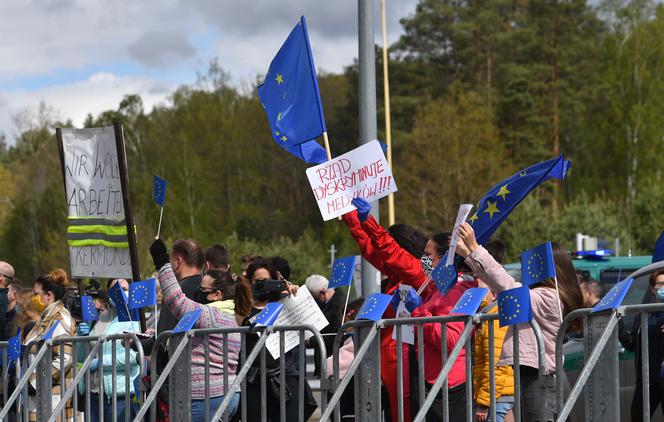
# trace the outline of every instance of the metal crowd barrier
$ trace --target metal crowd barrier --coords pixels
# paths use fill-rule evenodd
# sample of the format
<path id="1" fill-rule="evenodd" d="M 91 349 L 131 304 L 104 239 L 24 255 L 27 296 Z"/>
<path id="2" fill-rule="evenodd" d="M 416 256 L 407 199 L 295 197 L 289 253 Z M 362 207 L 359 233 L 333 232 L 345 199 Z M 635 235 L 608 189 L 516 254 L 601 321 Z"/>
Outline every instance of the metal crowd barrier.
<path id="1" fill-rule="evenodd" d="M 111 392 L 112 420 L 117 420 L 117 393 L 116 382 L 118 373 L 117 356 L 118 342 L 136 343 L 137 357 L 136 362 L 129 361 L 130 352 L 129 347 L 125 348 L 124 370 L 125 378 L 125 421 L 130 421 L 130 379 L 131 366 L 135 364 L 139 369 L 139 377 L 143 370 L 144 359 L 142 347 L 135 334 L 131 333 L 104 336 L 58 337 L 44 341 L 40 340 L 34 341 L 26 345 L 22 360 L 17 362 L 17 381 L 13 392 L 8 398 L 3 391 L 4 400 L 0 415 L 0 421 L 5 421 L 12 407 L 16 402 L 19 406 L 19 418 L 27 422 L 29 417 L 28 401 L 30 376 L 35 376 L 35 399 L 37 420 L 49 422 L 66 420 L 66 406 L 68 401 L 72 400 L 75 420 L 79 420 L 78 411 L 78 385 L 81 380 L 85 380 L 85 405 L 83 415 L 85 422 L 89 421 L 92 411 L 90 393 L 91 367 L 94 359 L 98 359 L 99 365 L 97 370 L 99 402 L 99 420 L 104 421 L 104 371 L 103 344 L 111 341 L 111 374 L 113 387 Z M 59 367 L 55 368 L 58 372 L 60 383 L 59 403 L 52 409 L 53 385 L 53 348 L 59 348 L 57 356 L 60 362 Z M 82 367 L 78 367 L 79 344 L 83 344 L 85 348 Z M 70 346 L 72 350 L 71 356 L 65 355 L 65 346 Z M 67 377 L 67 372 L 72 371 L 71 382 Z M 141 401 L 141 395 L 137 391 L 137 401 Z M 21 372 L 21 367 L 28 368 Z"/>
<path id="2" fill-rule="evenodd" d="M 586 396 L 585 409 L 587 421 L 611 420 L 620 420 L 620 411 L 618 359 L 617 346 L 616 353 L 603 353 L 609 345 L 614 345 L 618 344 L 618 323 L 623 316 L 635 314 L 640 316 L 640 337 L 641 363 L 642 397 L 643 421 L 650 421 L 650 403 L 648 325 L 649 314 L 656 312 L 664 312 L 664 303 L 621 306 L 614 310 L 595 314 L 591 313 L 591 309 L 580 309 L 568 314 L 561 324 L 556 341 L 557 395 L 557 421 L 566 421 L 581 393 L 586 387 Z M 562 378 L 563 364 L 563 344 L 565 340 L 566 332 L 571 323 L 578 319 L 582 319 L 584 340 L 584 365 L 568 396 L 564 395 Z M 611 383 L 607 390 L 609 394 L 602 397 L 604 401 L 599 405 L 595 402 L 592 389 L 597 386 L 598 382 L 587 383 L 600 370 L 607 372 Z M 602 331 L 598 338 L 594 342 L 590 332 L 591 318 L 599 319 Z M 603 358 L 606 362 L 598 364 Z"/>
<path id="3" fill-rule="evenodd" d="M 449 421 L 449 406 L 447 381 L 454 363 L 464 348 L 466 349 L 466 407 L 467 421 L 474 421 L 472 383 L 472 333 L 475 325 L 488 321 L 489 363 L 490 389 L 491 393 L 490 412 L 491 420 L 496 420 L 495 376 L 494 323 L 499 315 L 482 313 L 471 316 L 444 316 L 417 318 L 387 319 L 374 322 L 358 320 L 345 323 L 336 334 L 333 350 L 333 389 L 334 393 L 321 417 L 321 421 L 326 421 L 334 414 L 334 422 L 340 422 L 340 399 L 355 374 L 356 420 L 369 421 L 381 421 L 381 406 L 380 389 L 376 389 L 375 385 L 380 385 L 380 329 L 391 326 L 396 328 L 397 374 L 397 415 L 391 415 L 399 422 L 404 421 L 404 393 L 402 333 L 401 326 L 412 325 L 417 333 L 417 350 L 419 395 L 418 399 L 419 409 L 414 421 L 424 421 L 437 395 L 442 390 L 443 421 Z M 424 324 L 440 324 L 441 332 L 441 370 L 429 393 L 425 395 L 424 360 Z M 345 332 L 351 329 L 355 330 L 355 356 L 343 379 L 339 381 L 339 350 Z M 538 350 L 538 367 L 540 376 L 545 375 L 545 360 L 543 335 L 536 321 L 532 320 L 530 324 L 535 334 Z M 447 348 L 447 323 L 464 322 L 464 328 L 457 342 L 448 355 Z M 520 393 L 521 389 L 519 371 L 515 370 L 515 395 L 514 415 L 516 422 L 520 421 Z M 519 368 L 518 326 L 514 326 L 514 367 Z M 364 388 L 368 385 L 374 387 Z"/>
<path id="4" fill-rule="evenodd" d="M 298 364 L 298 372 L 299 420 L 304 421 L 304 402 L 306 374 L 305 332 L 313 333 L 310 341 L 314 340 L 321 351 L 321 409 L 324 409 L 327 397 L 325 388 L 327 379 L 325 367 L 326 352 L 322 336 L 312 325 L 298 325 L 296 326 L 248 327 L 198 329 L 175 335 L 170 331 L 160 333 L 153 347 L 151 363 L 151 391 L 143 403 L 133 421 L 141 422 L 150 409 L 150 421 L 156 421 L 157 396 L 161 387 L 169 378 L 169 419 L 180 421 L 189 421 L 191 417 L 191 386 L 180 381 L 191 377 L 191 338 L 196 337 L 203 337 L 204 351 L 206 357 L 205 374 L 205 386 L 208 391 L 210 384 L 210 349 L 209 340 L 210 336 L 222 336 L 223 361 L 228 362 L 228 339 L 230 334 L 240 334 L 241 340 L 238 369 L 235 379 L 229 386 L 228 366 L 224 365 L 224 398 L 219 407 L 211 417 L 210 398 L 205 396 L 205 420 L 214 421 L 228 421 L 230 416 L 227 410 L 234 395 L 240 390 L 240 404 L 241 420 L 246 420 L 248 399 L 246 393 L 247 374 L 256 360 L 260 358 L 260 385 L 262 397 L 266 397 L 267 384 L 266 375 L 266 343 L 270 334 L 278 333 L 280 353 L 279 362 L 280 396 L 285 398 L 285 337 L 287 332 L 298 332 L 300 352 Z M 165 345 L 168 340 L 169 352 L 168 362 L 157 378 L 157 351 L 160 345 Z M 260 334 L 260 338 L 247 355 L 246 335 L 251 332 Z M 267 421 L 267 400 L 261 400 L 261 420 Z M 280 400 L 280 419 L 286 421 L 286 400 Z"/>

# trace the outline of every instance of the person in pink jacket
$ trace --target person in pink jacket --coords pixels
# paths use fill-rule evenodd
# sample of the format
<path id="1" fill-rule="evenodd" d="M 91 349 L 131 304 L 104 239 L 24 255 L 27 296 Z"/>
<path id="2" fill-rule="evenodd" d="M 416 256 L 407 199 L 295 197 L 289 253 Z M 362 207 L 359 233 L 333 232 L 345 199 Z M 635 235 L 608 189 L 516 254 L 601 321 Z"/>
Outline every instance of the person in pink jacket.
<path id="1" fill-rule="evenodd" d="M 519 324 L 519 351 L 520 367 L 513 370 L 520 370 L 521 384 L 522 417 L 525 422 L 534 421 L 554 421 L 556 414 L 555 368 L 555 341 L 560 325 L 559 302 L 562 309 L 563 317 L 572 311 L 583 306 L 583 299 L 572 263 L 566 250 L 554 243 L 554 260 L 560 296 L 557 295 L 553 279 L 531 286 L 531 305 L 533 316 L 543 332 L 545 351 L 546 376 L 538 377 L 538 351 L 534 333 L 529 324 Z M 477 277 L 481 279 L 496 293 L 520 286 L 486 250 L 477 243 L 472 225 L 465 223 L 459 229 L 459 241 L 456 252 L 465 259 L 466 264 L 471 268 Z M 511 326 L 506 335 L 498 365 L 513 365 L 513 331 Z M 540 412 L 543 407 L 545 418 L 540 420 Z"/>

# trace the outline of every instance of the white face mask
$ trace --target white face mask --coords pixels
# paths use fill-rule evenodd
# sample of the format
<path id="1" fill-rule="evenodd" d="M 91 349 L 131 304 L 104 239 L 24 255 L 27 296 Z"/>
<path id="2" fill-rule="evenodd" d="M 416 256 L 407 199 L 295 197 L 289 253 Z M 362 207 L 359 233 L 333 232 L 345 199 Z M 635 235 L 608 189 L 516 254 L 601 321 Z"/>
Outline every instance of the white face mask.
<path id="1" fill-rule="evenodd" d="M 433 270 L 432 261 L 433 263 L 433 258 L 427 255 L 423 255 L 421 258 L 421 263 L 422 269 L 424 273 L 427 277 L 430 277 Z"/>

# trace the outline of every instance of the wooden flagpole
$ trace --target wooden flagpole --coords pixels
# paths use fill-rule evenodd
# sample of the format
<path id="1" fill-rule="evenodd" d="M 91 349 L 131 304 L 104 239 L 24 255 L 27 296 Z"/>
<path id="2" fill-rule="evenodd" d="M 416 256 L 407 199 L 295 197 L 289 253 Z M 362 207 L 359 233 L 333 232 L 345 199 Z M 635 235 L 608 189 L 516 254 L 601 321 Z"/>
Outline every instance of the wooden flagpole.
<path id="1" fill-rule="evenodd" d="M 386 10 L 385 0 L 381 0 L 381 13 L 383 63 L 384 100 L 385 116 L 385 136 L 387 147 L 387 162 L 394 175 L 394 170 L 392 162 L 391 131 L 390 95 L 389 90 L 388 57 L 387 45 Z M 390 193 L 388 196 L 388 222 L 390 226 L 395 224 L 394 194 Z"/>

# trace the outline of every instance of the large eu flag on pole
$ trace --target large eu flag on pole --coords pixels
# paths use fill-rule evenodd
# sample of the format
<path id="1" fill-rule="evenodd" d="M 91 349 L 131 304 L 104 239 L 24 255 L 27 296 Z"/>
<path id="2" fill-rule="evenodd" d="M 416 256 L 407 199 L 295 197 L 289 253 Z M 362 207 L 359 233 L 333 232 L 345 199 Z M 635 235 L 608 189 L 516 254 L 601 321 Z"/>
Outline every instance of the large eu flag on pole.
<path id="1" fill-rule="evenodd" d="M 502 181 L 489 190 L 480 201 L 474 214 L 469 217 L 468 221 L 474 229 L 478 243 L 483 244 L 487 242 L 500 225 L 518 204 L 536 187 L 546 181 L 553 178 L 561 180 L 565 178 L 567 170 L 571 167 L 571 162 L 564 159 L 563 154 L 559 157 L 536 164 L 520 171 L 509 178 Z"/>
<path id="2" fill-rule="evenodd" d="M 282 148 L 308 163 L 318 164 L 327 160 L 326 151 L 314 140 L 325 132 L 326 128 L 314 64 L 304 15 L 292 31 L 272 61 L 263 83 L 257 89 L 260 100 L 265 110 L 274 140 Z"/>

